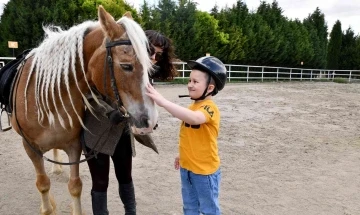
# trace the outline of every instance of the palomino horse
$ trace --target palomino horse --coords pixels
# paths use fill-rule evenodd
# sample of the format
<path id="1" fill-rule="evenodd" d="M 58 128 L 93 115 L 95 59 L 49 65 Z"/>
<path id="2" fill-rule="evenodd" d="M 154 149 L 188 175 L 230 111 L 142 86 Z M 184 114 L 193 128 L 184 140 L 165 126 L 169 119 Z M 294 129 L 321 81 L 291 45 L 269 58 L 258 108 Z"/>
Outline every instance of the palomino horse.
<path id="1" fill-rule="evenodd" d="M 80 198 L 82 189 L 82 183 L 79 177 L 79 163 L 82 148 L 79 142 L 80 132 L 83 126 L 82 120 L 85 108 L 91 108 L 85 99 L 85 95 L 92 92 L 93 87 L 103 94 L 114 100 L 118 99 L 119 107 L 125 115 L 130 117 L 132 122 L 132 130 L 134 134 L 146 134 L 151 132 L 157 121 L 157 113 L 154 102 L 145 94 L 145 86 L 149 83 L 148 74 L 152 65 L 147 53 L 148 43 L 144 32 L 138 24 L 133 21 L 130 14 L 126 14 L 117 21 L 99 5 L 98 14 L 99 22 L 88 21 L 73 27 L 66 31 L 56 27 L 44 28 L 47 36 L 43 42 L 29 53 L 23 67 L 19 69 L 19 75 L 14 86 L 13 99 L 13 109 L 11 120 L 13 127 L 23 138 L 23 144 L 28 155 L 32 161 L 37 174 L 36 185 L 41 195 L 42 202 L 40 209 L 41 214 L 55 214 L 55 202 L 49 197 L 50 181 L 45 171 L 42 154 L 52 149 L 63 149 L 67 154 L 70 162 L 78 163 L 70 166 L 70 178 L 68 184 L 68 189 L 73 199 L 72 206 L 73 214 L 78 215 L 82 214 Z"/>

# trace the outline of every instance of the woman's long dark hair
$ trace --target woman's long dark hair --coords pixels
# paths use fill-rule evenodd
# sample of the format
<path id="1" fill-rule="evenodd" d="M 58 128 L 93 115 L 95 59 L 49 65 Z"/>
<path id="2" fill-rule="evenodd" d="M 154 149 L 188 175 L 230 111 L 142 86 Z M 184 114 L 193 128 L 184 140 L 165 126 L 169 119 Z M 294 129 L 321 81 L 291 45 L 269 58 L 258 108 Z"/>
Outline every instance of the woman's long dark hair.
<path id="1" fill-rule="evenodd" d="M 174 49 L 172 45 L 172 41 L 168 38 L 162 34 L 154 30 L 146 30 L 145 33 L 147 37 L 150 44 L 148 45 L 151 45 L 159 47 L 163 49 L 162 58 L 162 59 L 158 61 L 155 65 L 155 71 L 151 76 L 150 78 L 164 80 L 173 80 L 173 78 L 177 75 L 177 71 L 175 67 L 172 62 L 175 56 L 174 53 Z"/>

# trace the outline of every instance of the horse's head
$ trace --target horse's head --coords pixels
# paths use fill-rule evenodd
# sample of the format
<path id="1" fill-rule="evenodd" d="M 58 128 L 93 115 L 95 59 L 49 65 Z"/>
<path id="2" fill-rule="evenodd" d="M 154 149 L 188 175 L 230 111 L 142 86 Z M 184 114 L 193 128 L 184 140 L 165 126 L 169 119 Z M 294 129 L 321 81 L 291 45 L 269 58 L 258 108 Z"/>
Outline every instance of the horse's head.
<path id="1" fill-rule="evenodd" d="M 133 132 L 137 134 L 143 134 L 151 132 L 157 121 L 158 114 L 154 103 L 145 93 L 146 89 L 145 87 L 149 82 L 148 72 L 151 70 L 151 63 L 147 51 L 148 44 L 146 36 L 141 27 L 132 19 L 130 14 L 126 13 L 122 18 L 117 21 L 99 5 L 98 15 L 102 32 L 101 34 L 95 32 L 87 35 L 86 41 L 94 51 L 89 62 L 88 71 L 91 77 L 90 78 L 96 87 L 103 95 L 107 95 L 114 101 L 121 99 L 122 103 L 129 114 L 133 123 Z M 94 48 L 95 44 L 99 44 L 99 47 Z M 101 45 L 98 41 L 101 40 Z"/>

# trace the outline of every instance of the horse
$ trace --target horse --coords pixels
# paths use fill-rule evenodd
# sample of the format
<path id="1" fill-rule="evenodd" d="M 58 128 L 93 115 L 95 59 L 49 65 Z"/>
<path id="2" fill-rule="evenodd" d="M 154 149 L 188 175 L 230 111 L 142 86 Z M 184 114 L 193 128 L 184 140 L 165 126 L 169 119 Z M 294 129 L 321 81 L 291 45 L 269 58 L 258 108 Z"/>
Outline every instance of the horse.
<path id="1" fill-rule="evenodd" d="M 40 214 L 55 214 L 56 205 L 50 193 L 50 180 L 45 171 L 43 154 L 53 148 L 56 163 L 58 149 L 64 150 L 69 157 L 70 167 L 70 177 L 68 183 L 68 190 L 72 198 L 72 213 L 76 215 L 82 214 L 81 201 L 82 182 L 79 176 L 79 162 L 81 155 L 80 133 L 82 129 L 87 129 L 82 120 L 86 108 L 93 109 L 86 99 L 86 94 L 94 94 L 94 88 L 103 95 L 107 95 L 112 101 L 116 102 L 124 117 L 131 119 L 131 129 L 134 134 L 146 134 L 151 133 L 156 124 L 158 115 L 154 102 L 146 94 L 146 86 L 149 82 L 148 73 L 152 72 L 152 65 L 148 55 L 148 42 L 145 34 L 140 25 L 133 20 L 130 13 L 126 13 L 117 22 L 102 6 L 98 6 L 98 21 L 86 21 L 65 31 L 59 27 L 53 26 L 43 27 L 46 36 L 39 46 L 30 51 L 25 60 L 20 66 L 12 92 L 12 102 L 11 123 L 15 131 L 22 136 L 23 145 L 36 170 L 36 185 L 41 197 Z"/>

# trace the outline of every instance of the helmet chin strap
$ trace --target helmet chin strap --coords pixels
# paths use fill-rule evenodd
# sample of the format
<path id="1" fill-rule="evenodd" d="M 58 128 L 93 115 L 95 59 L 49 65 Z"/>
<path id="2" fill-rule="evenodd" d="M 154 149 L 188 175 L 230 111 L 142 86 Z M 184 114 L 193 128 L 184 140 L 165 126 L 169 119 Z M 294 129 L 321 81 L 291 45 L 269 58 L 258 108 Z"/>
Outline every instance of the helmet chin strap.
<path id="1" fill-rule="evenodd" d="M 211 76 L 209 74 L 207 82 L 207 86 L 204 91 L 202 95 L 203 96 L 201 96 L 198 98 L 192 98 L 191 96 L 191 99 L 195 101 L 202 100 L 203 100 L 208 96 L 212 94 L 214 90 L 213 91 L 208 93 L 209 94 L 206 94 L 211 80 Z"/>

